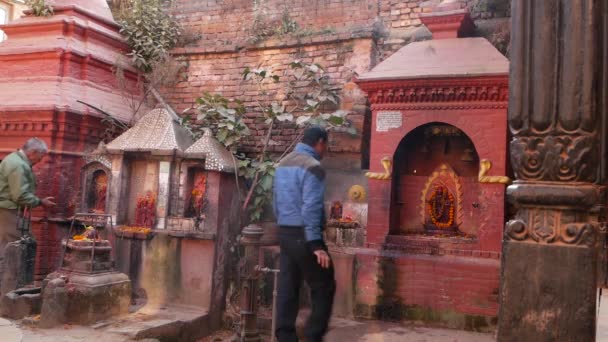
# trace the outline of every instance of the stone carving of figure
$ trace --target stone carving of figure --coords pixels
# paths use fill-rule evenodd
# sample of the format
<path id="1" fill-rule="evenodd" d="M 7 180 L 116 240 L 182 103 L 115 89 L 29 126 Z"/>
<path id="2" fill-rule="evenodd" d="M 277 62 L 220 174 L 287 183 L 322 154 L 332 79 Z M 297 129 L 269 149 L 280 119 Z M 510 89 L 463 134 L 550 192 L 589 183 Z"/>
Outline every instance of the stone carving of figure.
<path id="1" fill-rule="evenodd" d="M 142 227 L 153 227 L 155 222 L 156 210 L 156 197 L 150 190 L 145 196 L 141 196 L 138 198 L 135 216 L 136 225 Z"/>
<path id="2" fill-rule="evenodd" d="M 438 228 L 451 228 L 454 224 L 454 214 L 455 208 L 453 195 L 449 191 L 446 186 L 441 185 L 437 185 L 434 190 L 428 202 L 428 211 L 432 224 Z"/>
<path id="3" fill-rule="evenodd" d="M 94 212 L 99 213 L 103 213 L 105 212 L 107 192 L 107 175 L 104 173 L 100 173 L 95 180 L 95 186 L 96 198 Z"/>
<path id="4" fill-rule="evenodd" d="M 191 199 L 192 205 L 196 213 L 200 215 L 201 211 L 202 211 L 206 188 L 206 178 L 204 174 L 197 174 L 194 186 L 191 195 L 192 195 Z"/>
<path id="5" fill-rule="evenodd" d="M 92 174 L 90 183 L 87 189 L 87 207 L 89 212 L 98 213 L 105 213 L 108 184 L 108 178 L 106 173 L 102 170 L 97 170 Z"/>
<path id="6" fill-rule="evenodd" d="M 330 213 L 330 220 L 340 220 L 342 219 L 343 209 L 341 202 L 337 201 L 332 204 L 332 205 Z"/>

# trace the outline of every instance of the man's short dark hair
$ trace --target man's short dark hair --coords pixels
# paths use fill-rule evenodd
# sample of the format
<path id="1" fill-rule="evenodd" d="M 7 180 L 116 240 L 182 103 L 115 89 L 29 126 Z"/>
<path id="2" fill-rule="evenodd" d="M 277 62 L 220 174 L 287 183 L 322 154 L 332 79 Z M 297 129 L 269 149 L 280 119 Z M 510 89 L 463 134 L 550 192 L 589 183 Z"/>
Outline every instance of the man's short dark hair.
<path id="1" fill-rule="evenodd" d="M 305 129 L 302 140 L 303 143 L 313 147 L 321 140 L 326 143 L 328 139 L 328 134 L 326 130 L 318 126 L 313 126 Z"/>

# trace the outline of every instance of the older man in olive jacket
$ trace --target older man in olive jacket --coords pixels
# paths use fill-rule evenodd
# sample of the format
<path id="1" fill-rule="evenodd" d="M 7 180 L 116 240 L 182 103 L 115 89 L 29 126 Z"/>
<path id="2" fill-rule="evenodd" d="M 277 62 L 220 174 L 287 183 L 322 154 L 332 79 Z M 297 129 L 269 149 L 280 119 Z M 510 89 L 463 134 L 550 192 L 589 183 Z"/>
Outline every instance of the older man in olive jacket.
<path id="1" fill-rule="evenodd" d="M 20 233 L 17 226 L 18 222 L 18 208 L 33 208 L 41 205 L 48 208 L 55 205 L 52 197 L 41 199 L 35 195 L 36 187 L 36 181 L 35 176 L 32 170 L 32 166 L 39 162 L 45 155 L 48 150 L 46 145 L 42 140 L 35 138 L 30 138 L 21 149 L 8 155 L 0 164 L 0 281 L 2 280 L 5 267 L 4 260 L 4 256 L 7 244 L 20 239 Z"/>

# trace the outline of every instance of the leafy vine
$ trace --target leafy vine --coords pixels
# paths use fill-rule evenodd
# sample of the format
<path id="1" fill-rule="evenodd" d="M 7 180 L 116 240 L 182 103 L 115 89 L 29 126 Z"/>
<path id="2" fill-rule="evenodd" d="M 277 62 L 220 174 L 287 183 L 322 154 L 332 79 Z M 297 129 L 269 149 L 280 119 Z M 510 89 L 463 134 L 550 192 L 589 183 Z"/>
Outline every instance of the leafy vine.
<path id="1" fill-rule="evenodd" d="M 293 149 L 295 145 L 301 138 L 302 128 L 312 125 L 322 126 L 329 130 L 346 132 L 350 134 L 358 133 L 347 118 L 348 112 L 341 110 L 331 110 L 339 105 L 339 89 L 332 84 L 321 65 L 294 60 L 281 75 L 268 68 L 246 68 L 242 73 L 243 81 L 254 84 L 261 95 L 268 95 L 268 88 L 274 88 L 278 85 L 282 86 L 279 97 L 265 101 L 259 96 L 252 109 L 263 114 L 256 126 L 263 124 L 265 135 L 261 143 L 261 153 L 253 158 L 237 152 L 237 147 L 251 135 L 251 129 L 245 121 L 246 108 L 243 101 L 225 98 L 221 95 L 207 93 L 196 100 L 197 106 L 185 116 L 184 124 L 197 134 L 201 131 L 194 128 L 193 122 L 204 122 L 203 126 L 213 129 L 218 140 L 234 154 L 240 175 L 247 181 L 248 191 L 243 201 L 242 210 L 248 214 L 249 220 L 254 222 L 262 219 L 266 208 L 270 203 L 274 173 L 278 161 Z M 293 139 L 281 155 L 274 155 L 269 152 L 269 146 L 280 145 L 276 140 L 278 126 L 294 126 L 299 128 L 296 139 Z"/>

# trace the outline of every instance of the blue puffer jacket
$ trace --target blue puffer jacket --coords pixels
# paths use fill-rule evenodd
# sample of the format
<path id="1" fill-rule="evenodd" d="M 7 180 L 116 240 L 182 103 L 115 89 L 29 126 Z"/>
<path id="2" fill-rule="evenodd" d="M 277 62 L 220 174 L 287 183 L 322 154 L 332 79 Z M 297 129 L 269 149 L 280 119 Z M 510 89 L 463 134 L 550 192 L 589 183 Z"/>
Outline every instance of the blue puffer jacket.
<path id="1" fill-rule="evenodd" d="M 320 163 L 320 156 L 308 145 L 300 143 L 296 147 L 294 151 L 281 160 L 276 170 L 274 180 L 274 203 L 275 215 L 280 226 L 304 227 L 306 240 L 311 243 L 313 250 L 318 249 L 323 243 L 322 231 L 324 215 L 325 172 Z"/>

